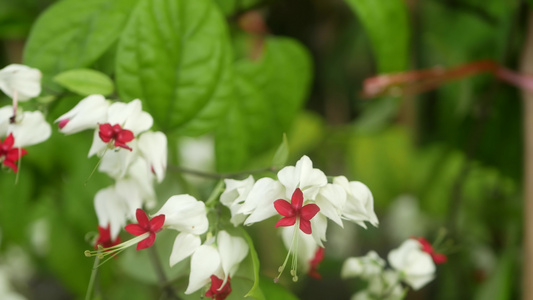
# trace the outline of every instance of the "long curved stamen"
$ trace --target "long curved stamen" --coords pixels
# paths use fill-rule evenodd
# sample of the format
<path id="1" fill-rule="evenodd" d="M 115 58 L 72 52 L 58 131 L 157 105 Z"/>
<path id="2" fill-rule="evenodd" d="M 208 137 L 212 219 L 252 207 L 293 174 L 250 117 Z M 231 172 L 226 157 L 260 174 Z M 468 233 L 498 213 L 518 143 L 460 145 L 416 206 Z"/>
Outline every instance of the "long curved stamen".
<path id="1" fill-rule="evenodd" d="M 113 257 L 117 255 L 124 250 L 129 247 L 136 244 L 145 239 L 150 235 L 150 231 L 140 235 L 136 237 L 117 245 L 110 247 L 104 248 L 99 244 L 97 250 L 86 250 L 84 253 L 86 257 L 96 256 L 100 259 L 102 259 L 106 256 L 112 255 L 109 259 Z M 103 261 L 99 266 L 106 262 L 108 259 Z"/>
<path id="2" fill-rule="evenodd" d="M 297 257 L 298 243 L 299 239 L 298 235 L 299 219 L 298 219 L 294 227 L 292 241 L 286 257 L 282 265 L 278 269 L 279 273 L 278 276 L 273 281 L 277 283 L 285 268 L 290 257 L 292 256 L 291 266 L 291 270 L 290 273 L 295 283 L 298 279 L 297 272 Z"/>

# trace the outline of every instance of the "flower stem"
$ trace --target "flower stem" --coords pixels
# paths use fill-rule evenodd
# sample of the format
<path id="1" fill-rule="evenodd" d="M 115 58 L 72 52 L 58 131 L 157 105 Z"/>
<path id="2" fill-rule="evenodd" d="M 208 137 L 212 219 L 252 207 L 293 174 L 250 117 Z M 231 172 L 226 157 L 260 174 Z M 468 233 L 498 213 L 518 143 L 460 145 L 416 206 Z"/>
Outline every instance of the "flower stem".
<path id="1" fill-rule="evenodd" d="M 98 256 L 96 256 L 95 259 L 93 266 L 91 275 L 88 287 L 86 294 L 85 300 L 90 300 L 92 295 L 92 292 L 94 288 L 94 284 L 98 271 L 99 260 L 100 260 Z"/>
<path id="2" fill-rule="evenodd" d="M 168 283 L 164 270 L 159 259 L 159 257 L 156 250 L 155 245 L 152 245 L 148 250 L 150 258 L 151 261 L 155 269 L 157 277 L 160 282 L 161 287 L 163 288 L 164 292 L 166 295 L 166 299 L 171 299 L 176 300 L 180 299 L 178 297 L 172 288 Z"/>
<path id="3" fill-rule="evenodd" d="M 206 207 L 210 207 L 214 205 L 222 192 L 223 192 L 224 188 L 224 182 L 223 180 L 219 180 L 219 181 L 208 198 L 205 203 Z"/>

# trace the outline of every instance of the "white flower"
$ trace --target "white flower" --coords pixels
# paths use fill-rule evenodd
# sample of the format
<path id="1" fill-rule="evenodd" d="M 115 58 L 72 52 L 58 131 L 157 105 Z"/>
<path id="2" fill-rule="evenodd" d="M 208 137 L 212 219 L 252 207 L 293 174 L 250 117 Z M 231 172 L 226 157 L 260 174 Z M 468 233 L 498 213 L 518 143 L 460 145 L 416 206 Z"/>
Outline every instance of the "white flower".
<path id="1" fill-rule="evenodd" d="M 67 135 L 89 129 L 96 129 L 99 123 L 105 123 L 107 119 L 107 111 L 111 103 L 101 95 L 90 95 L 82 100 L 72 109 L 58 118 L 55 122 L 59 122 L 59 128 L 61 132 Z"/>
<path id="2" fill-rule="evenodd" d="M 388 260 L 391 266 L 399 272 L 400 272 L 402 280 L 412 287 L 414 290 L 418 290 L 434 278 L 435 274 L 435 265 L 431 256 L 422 250 L 419 242 L 413 239 L 408 239 L 397 249 L 391 251 L 388 256 Z"/>
<path id="3" fill-rule="evenodd" d="M 210 277 L 213 275 L 223 279 L 222 287 L 226 284 L 229 277 L 233 276 L 238 269 L 238 266 L 247 255 L 249 251 L 248 243 L 241 237 L 231 236 L 225 231 L 220 231 L 217 236 L 215 245 L 212 239 L 205 244 L 197 248 L 192 255 L 191 260 L 191 271 L 189 279 L 189 284 L 184 294 L 189 294 L 193 293 L 210 282 Z"/>
<path id="4" fill-rule="evenodd" d="M 343 176 L 334 177 L 333 183 L 342 187 L 346 191 L 347 199 L 342 211 L 343 218 L 356 223 L 365 228 L 364 220 L 370 222 L 373 226 L 377 226 L 379 222 L 373 208 L 373 197 L 371 192 L 366 185 L 357 181 L 348 182 L 347 178 Z"/>
<path id="5" fill-rule="evenodd" d="M 167 138 L 165 134 L 161 132 L 146 132 L 139 136 L 138 146 L 141 154 L 146 160 L 152 171 L 156 176 L 159 183 L 164 179 L 167 165 Z"/>
<path id="6" fill-rule="evenodd" d="M 244 180 L 225 179 L 225 183 L 226 187 L 224 191 L 220 197 L 220 202 L 224 205 L 230 209 L 232 218 L 230 220 L 235 227 L 243 223 L 247 216 L 239 211 L 251 190 L 254 185 L 254 180 L 251 175 Z"/>
<path id="7" fill-rule="evenodd" d="M 386 300 L 400 300 L 404 298 L 404 291 L 399 281 L 400 280 L 399 275 L 396 271 L 390 270 L 385 270 L 380 275 L 372 277 L 370 279 L 368 287 L 368 292 L 375 296 L 374 298 Z"/>
<path id="8" fill-rule="evenodd" d="M 346 259 L 343 265 L 341 272 L 341 277 L 344 278 L 358 277 L 369 278 L 375 276 L 377 276 L 381 274 L 385 265 L 385 261 L 374 251 L 369 251 L 365 256 L 359 257 L 353 257 Z"/>
<path id="9" fill-rule="evenodd" d="M 140 133 L 149 129 L 153 124 L 153 119 L 150 114 L 142 111 L 142 105 L 140 100 L 136 99 L 128 103 L 116 102 L 110 105 L 108 109 L 106 123 L 112 126 L 117 125 L 123 130 L 131 131 L 136 138 Z M 102 155 L 108 146 L 108 142 L 104 142 L 100 136 L 98 128 L 95 133 L 88 157 L 90 157 L 96 154 Z"/>
<path id="10" fill-rule="evenodd" d="M 24 101 L 37 96 L 41 93 L 41 79 L 42 75 L 39 70 L 24 65 L 16 64 L 11 64 L 0 70 L 0 89 L 11 98 L 16 98 L 20 101 Z"/>

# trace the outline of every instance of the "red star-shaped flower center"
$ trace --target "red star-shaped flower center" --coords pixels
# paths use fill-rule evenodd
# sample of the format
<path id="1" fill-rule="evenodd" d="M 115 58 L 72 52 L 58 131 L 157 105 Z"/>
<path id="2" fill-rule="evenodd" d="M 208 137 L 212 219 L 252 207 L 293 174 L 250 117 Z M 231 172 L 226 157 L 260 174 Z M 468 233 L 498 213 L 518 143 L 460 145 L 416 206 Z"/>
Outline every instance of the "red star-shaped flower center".
<path id="1" fill-rule="evenodd" d="M 16 173 L 18 169 L 16 162 L 24 155 L 28 152 L 22 148 L 13 148 L 14 142 L 14 138 L 11 132 L 4 140 L 3 143 L 0 139 L 0 161 L 6 166 L 12 169 Z"/>
<path id="2" fill-rule="evenodd" d="M 103 142 L 108 143 L 112 141 L 114 142 L 114 146 L 124 148 L 132 151 L 132 148 L 125 144 L 134 139 L 134 134 L 129 130 L 124 129 L 118 124 L 113 125 L 106 123 L 99 125 L 99 135 Z"/>
<path id="3" fill-rule="evenodd" d="M 298 187 L 294 192 L 291 199 L 291 203 L 283 199 L 279 199 L 274 202 L 275 208 L 280 215 L 285 216 L 276 223 L 275 227 L 286 226 L 293 226 L 298 220 L 300 230 L 307 234 L 311 234 L 312 230 L 310 221 L 321 209 L 315 204 L 308 204 L 303 207 L 303 193 Z"/>
<path id="4" fill-rule="evenodd" d="M 165 215 L 163 214 L 153 217 L 150 221 L 146 213 L 141 209 L 136 209 L 136 217 L 139 224 L 130 224 L 125 227 L 125 230 L 134 235 L 139 236 L 146 233 L 149 233 L 149 236 L 141 241 L 137 245 L 137 250 L 141 250 L 152 246 L 154 242 L 156 237 L 156 233 L 160 231 L 164 223 L 165 219 Z"/>

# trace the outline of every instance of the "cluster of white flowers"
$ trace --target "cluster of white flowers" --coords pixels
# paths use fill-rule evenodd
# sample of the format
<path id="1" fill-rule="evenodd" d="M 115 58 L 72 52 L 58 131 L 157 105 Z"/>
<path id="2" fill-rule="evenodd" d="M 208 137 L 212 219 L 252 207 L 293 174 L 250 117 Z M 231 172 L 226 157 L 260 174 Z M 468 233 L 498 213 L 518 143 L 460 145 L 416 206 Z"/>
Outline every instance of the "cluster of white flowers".
<path id="1" fill-rule="evenodd" d="M 45 120 L 44 115 L 39 111 L 23 111 L 18 106 L 18 102 L 26 101 L 37 96 L 41 93 L 41 73 L 39 70 L 22 65 L 12 64 L 0 70 L 0 89 L 13 100 L 13 105 L 4 106 L 0 108 L 0 162 L 5 166 L 10 168 L 16 173 L 18 169 L 19 160 L 23 155 L 27 154 L 27 150 L 22 148 L 40 143 L 48 139 L 51 134 L 51 127 Z"/>
<path id="2" fill-rule="evenodd" d="M 367 289 L 358 292 L 350 299 L 355 300 L 370 300 L 374 299 L 395 300 L 403 299 L 405 295 L 406 291 L 402 286 L 402 282 L 406 284 L 413 289 L 417 290 L 423 287 L 435 277 L 436 268 L 435 264 L 443 263 L 447 260 L 444 255 L 435 253 L 429 243 L 423 238 L 405 240 L 400 247 L 389 252 L 388 259 L 391 269 L 385 269 L 385 262 L 375 251 L 370 251 L 366 256 L 348 258 L 344 263 L 341 273 L 342 278 L 360 277 L 368 282 Z"/>
<path id="3" fill-rule="evenodd" d="M 294 166 L 288 166 L 280 170 L 277 174 L 277 180 L 269 178 L 262 178 L 256 181 L 251 176 L 241 181 L 230 179 L 226 180 L 226 190 L 221 196 L 221 202 L 231 210 L 231 222 L 236 226 L 241 224 L 248 225 L 265 220 L 278 214 L 284 217 L 277 222 L 276 227 L 283 227 L 282 232 L 283 241 L 289 250 L 289 255 L 293 254 L 293 264 L 291 272 L 294 280 L 297 280 L 296 269 L 298 265 L 294 261 L 299 259 L 301 266 L 306 271 L 313 268 L 314 257 L 321 252 L 326 240 L 327 218 L 342 227 L 344 220 L 355 222 L 366 229 L 365 221 L 377 227 L 379 222 L 374 212 L 372 194 L 365 184 L 355 181 L 350 182 L 343 176 L 334 177 L 331 183 L 322 171 L 313 167 L 312 161 L 305 155 Z"/>
<path id="4" fill-rule="evenodd" d="M 142 103 L 137 99 L 128 103 L 116 102 L 112 103 L 101 95 L 90 95 L 82 100 L 72 109 L 57 119 L 60 131 L 67 135 L 90 129 L 94 130 L 94 138 L 88 156 L 98 155 L 101 160 L 97 169 L 115 179 L 115 184 L 99 191 L 95 197 L 95 207 L 100 227 L 109 229 L 111 239 L 115 240 L 127 221 L 134 219 L 136 208 L 153 207 L 155 203 L 155 194 L 153 184 L 156 179 L 159 183 L 164 179 L 167 162 L 167 137 L 161 132 L 147 131 L 153 126 L 153 119 L 149 113 L 142 111 Z"/>

